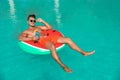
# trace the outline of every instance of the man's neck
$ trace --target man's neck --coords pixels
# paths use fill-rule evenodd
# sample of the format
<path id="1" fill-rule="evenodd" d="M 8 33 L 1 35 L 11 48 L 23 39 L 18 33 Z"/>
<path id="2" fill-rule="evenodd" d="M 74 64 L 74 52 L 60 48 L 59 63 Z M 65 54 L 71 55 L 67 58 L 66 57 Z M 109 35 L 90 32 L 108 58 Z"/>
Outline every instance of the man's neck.
<path id="1" fill-rule="evenodd" d="M 29 26 L 28 30 L 29 29 L 31 30 L 35 28 L 34 26 L 33 26 Z"/>

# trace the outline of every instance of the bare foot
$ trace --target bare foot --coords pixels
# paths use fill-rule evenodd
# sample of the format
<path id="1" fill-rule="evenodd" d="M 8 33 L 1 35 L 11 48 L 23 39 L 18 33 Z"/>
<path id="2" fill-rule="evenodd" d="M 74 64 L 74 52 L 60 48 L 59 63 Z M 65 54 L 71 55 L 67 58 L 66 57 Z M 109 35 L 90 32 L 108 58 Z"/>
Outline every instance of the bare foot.
<path id="1" fill-rule="evenodd" d="M 94 54 L 95 50 L 94 50 L 90 52 L 86 52 L 85 51 L 84 56 L 88 56 L 89 55 Z"/>
<path id="2" fill-rule="evenodd" d="M 63 67 L 64 71 L 68 72 L 69 73 L 73 71 L 67 67 Z"/>

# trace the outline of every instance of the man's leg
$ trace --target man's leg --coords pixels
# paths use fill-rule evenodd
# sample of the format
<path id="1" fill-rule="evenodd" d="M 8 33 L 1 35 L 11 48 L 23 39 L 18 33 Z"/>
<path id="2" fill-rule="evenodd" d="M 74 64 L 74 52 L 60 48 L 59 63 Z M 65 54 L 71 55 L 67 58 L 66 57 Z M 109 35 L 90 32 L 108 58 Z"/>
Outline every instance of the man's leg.
<path id="1" fill-rule="evenodd" d="M 52 42 L 48 42 L 47 41 L 46 46 L 51 52 L 51 54 L 54 60 L 67 72 L 71 72 L 71 71 L 67 66 L 62 63 L 56 52 L 56 49 L 53 43 Z"/>
<path id="2" fill-rule="evenodd" d="M 64 37 L 60 37 L 57 42 L 60 43 L 65 43 L 69 45 L 72 49 L 77 51 L 84 55 L 85 56 L 89 55 L 94 53 L 96 51 L 86 52 L 81 49 L 69 38 Z"/>

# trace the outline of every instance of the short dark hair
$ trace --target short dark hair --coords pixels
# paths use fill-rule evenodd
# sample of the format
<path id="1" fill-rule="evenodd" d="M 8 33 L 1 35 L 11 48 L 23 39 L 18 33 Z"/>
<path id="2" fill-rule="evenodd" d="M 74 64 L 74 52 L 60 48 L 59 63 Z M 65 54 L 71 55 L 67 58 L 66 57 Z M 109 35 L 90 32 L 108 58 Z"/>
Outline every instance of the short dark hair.
<path id="1" fill-rule="evenodd" d="M 30 17 L 32 17 L 36 19 L 36 18 L 35 14 L 30 14 L 27 19 L 28 21 Z"/>

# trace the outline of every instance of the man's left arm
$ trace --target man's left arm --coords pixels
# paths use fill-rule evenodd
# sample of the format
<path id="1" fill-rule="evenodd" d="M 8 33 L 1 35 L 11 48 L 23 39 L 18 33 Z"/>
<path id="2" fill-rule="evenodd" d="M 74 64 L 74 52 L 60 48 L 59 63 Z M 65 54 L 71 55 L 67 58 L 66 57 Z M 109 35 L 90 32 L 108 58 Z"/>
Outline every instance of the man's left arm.
<path id="1" fill-rule="evenodd" d="M 38 18 L 37 22 L 40 22 L 44 24 L 45 25 L 40 28 L 44 30 L 45 29 L 51 29 L 53 28 L 49 25 L 51 24 L 49 24 L 40 18 Z"/>

